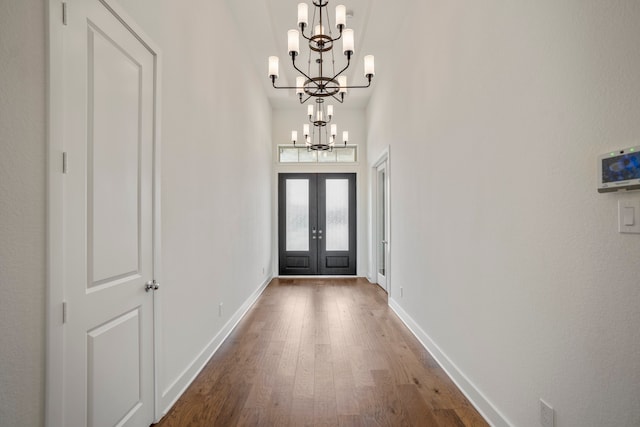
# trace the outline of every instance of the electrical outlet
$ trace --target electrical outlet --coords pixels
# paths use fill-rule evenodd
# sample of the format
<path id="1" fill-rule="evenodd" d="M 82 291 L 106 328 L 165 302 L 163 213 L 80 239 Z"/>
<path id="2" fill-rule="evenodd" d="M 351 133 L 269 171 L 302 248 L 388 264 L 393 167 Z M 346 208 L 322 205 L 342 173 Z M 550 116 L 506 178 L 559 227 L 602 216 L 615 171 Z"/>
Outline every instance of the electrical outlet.
<path id="1" fill-rule="evenodd" d="M 551 406 L 541 399 L 540 400 L 540 423 L 542 427 L 554 427 L 554 410 Z"/>
<path id="2" fill-rule="evenodd" d="M 220 303 L 219 306 L 219 317 L 222 317 L 223 307 L 223 303 Z"/>

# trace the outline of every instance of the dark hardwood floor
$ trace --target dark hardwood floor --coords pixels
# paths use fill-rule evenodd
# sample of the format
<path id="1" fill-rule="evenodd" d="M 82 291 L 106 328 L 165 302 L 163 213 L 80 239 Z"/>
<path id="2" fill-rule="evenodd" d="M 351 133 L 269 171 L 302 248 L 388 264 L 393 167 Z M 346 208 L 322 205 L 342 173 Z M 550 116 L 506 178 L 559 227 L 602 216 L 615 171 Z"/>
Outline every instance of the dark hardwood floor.
<path id="1" fill-rule="evenodd" d="M 380 288 L 362 279 L 274 279 L 254 306 L 240 323 L 177 403 L 157 426 L 297 426 L 484 426 L 488 425 L 387 305 L 387 294 Z"/>

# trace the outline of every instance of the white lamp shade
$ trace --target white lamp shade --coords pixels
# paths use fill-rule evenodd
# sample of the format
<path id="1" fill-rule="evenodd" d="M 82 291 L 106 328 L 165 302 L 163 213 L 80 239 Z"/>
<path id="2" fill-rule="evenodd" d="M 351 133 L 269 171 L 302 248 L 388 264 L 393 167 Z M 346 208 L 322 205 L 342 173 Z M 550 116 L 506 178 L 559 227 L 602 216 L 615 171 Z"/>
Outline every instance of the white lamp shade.
<path id="1" fill-rule="evenodd" d="M 304 88 L 305 78 L 301 76 L 297 76 L 299 77 L 296 77 L 296 94 L 303 94 L 304 92 Z"/>
<path id="2" fill-rule="evenodd" d="M 352 29 L 345 29 L 342 36 L 343 38 L 343 53 L 346 54 L 349 52 L 353 53 L 354 51 L 354 33 Z"/>
<path id="3" fill-rule="evenodd" d="M 298 30 L 293 29 L 288 31 L 288 49 L 289 53 L 294 52 L 297 54 L 299 53 L 299 34 Z"/>
<path id="4" fill-rule="evenodd" d="M 343 131 L 342 136 L 343 142 L 346 144 L 348 142 L 349 138 L 349 132 L 347 131 Z"/>
<path id="5" fill-rule="evenodd" d="M 331 133 L 332 137 L 335 137 L 337 134 L 337 126 L 336 124 L 332 124 L 331 127 Z"/>
<path id="6" fill-rule="evenodd" d="M 299 3 L 298 6 L 298 25 L 302 24 L 307 25 L 308 25 L 308 5 L 305 3 Z"/>
<path id="7" fill-rule="evenodd" d="M 324 34 L 324 26 L 318 25 L 316 25 L 314 29 L 314 35 L 320 35 Z"/>
<path id="8" fill-rule="evenodd" d="M 318 110 L 317 113 L 317 121 L 324 121 L 324 117 L 323 112 L 322 110 Z"/>
<path id="9" fill-rule="evenodd" d="M 303 133 L 305 136 L 306 138 L 309 134 L 309 124 L 303 124 Z"/>
<path id="10" fill-rule="evenodd" d="M 333 109 L 334 111 L 333 105 L 328 105 L 327 108 L 327 114 L 329 117 L 333 116 Z"/>
<path id="11" fill-rule="evenodd" d="M 347 91 L 347 77 L 345 76 L 338 76 L 337 80 L 338 80 L 339 89 L 339 93 L 346 93 Z"/>
<path id="12" fill-rule="evenodd" d="M 277 78 L 279 75 L 279 58 L 276 56 L 270 56 L 269 59 L 269 77 L 275 76 Z"/>
<path id="13" fill-rule="evenodd" d="M 297 131 L 293 130 L 291 133 L 291 139 L 293 143 L 294 141 L 294 144 L 297 140 Z"/>
<path id="14" fill-rule="evenodd" d="M 309 105 L 307 111 L 307 115 L 311 117 L 314 113 L 314 109 L 313 105 Z"/>
<path id="15" fill-rule="evenodd" d="M 344 28 L 346 25 L 346 7 L 343 5 L 340 5 L 336 6 L 336 27 L 340 28 L 341 24 Z"/>
<path id="16" fill-rule="evenodd" d="M 374 74 L 375 76 L 374 56 L 372 55 L 366 55 L 364 58 L 364 70 L 365 77 L 369 75 L 373 76 Z"/>

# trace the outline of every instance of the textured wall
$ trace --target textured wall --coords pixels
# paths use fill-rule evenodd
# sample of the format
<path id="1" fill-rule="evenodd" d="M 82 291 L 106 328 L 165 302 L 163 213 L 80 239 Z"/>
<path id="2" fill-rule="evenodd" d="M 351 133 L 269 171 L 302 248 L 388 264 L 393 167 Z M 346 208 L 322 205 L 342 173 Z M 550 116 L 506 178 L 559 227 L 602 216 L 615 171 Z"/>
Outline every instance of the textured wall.
<path id="1" fill-rule="evenodd" d="M 0 1 L 0 427 L 38 426 L 42 424 L 44 413 L 44 357 L 45 244 L 45 39 L 44 2 L 40 0 Z"/>
<path id="2" fill-rule="evenodd" d="M 415 46 L 415 51 L 397 50 L 394 57 L 379 60 L 389 69 L 376 75 L 376 92 L 368 110 L 369 157 L 372 162 L 386 145 L 391 144 L 392 250 L 392 291 L 398 303 L 470 382 L 515 427 L 538 427 L 540 397 L 555 407 L 558 427 L 640 426 L 640 263 L 640 236 L 617 233 L 617 201 L 640 198 L 640 192 L 601 195 L 596 192 L 596 156 L 609 150 L 638 144 L 640 140 L 640 25 L 640 2 L 634 1 L 579 0 L 522 2 L 453 0 L 445 2 L 432 0 L 413 3 L 393 44 Z M 404 299 L 396 291 L 403 286 Z"/>

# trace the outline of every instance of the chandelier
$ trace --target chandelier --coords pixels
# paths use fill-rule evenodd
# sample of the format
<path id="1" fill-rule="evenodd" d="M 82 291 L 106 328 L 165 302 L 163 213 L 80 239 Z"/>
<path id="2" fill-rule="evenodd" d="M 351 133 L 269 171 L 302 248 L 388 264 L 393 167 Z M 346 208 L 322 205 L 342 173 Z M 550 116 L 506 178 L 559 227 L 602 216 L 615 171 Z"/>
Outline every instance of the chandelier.
<path id="1" fill-rule="evenodd" d="M 337 133 L 337 124 L 330 124 L 333 117 L 333 106 L 328 104 L 325 108 L 323 97 L 317 97 L 315 101 L 317 103 L 315 110 L 313 105 L 309 105 L 307 111 L 308 118 L 310 123 L 303 124 L 303 133 L 305 145 L 308 151 L 332 151 L 335 145 Z M 295 147 L 298 137 L 297 130 L 293 130 L 291 136 L 292 142 Z M 348 131 L 343 131 L 343 140 L 345 147 L 348 142 Z"/>
<path id="2" fill-rule="evenodd" d="M 329 15 L 327 11 L 328 0 L 313 0 L 314 10 L 310 27 L 308 18 L 308 6 L 305 2 L 298 4 L 298 24 L 299 30 L 293 29 L 288 31 L 288 52 L 295 70 L 302 75 L 296 77 L 296 86 L 276 86 L 275 82 L 279 75 L 279 58 L 275 56 L 269 56 L 269 76 L 275 89 L 295 89 L 301 104 L 305 103 L 310 97 L 319 98 L 331 97 L 342 104 L 348 89 L 370 87 L 372 78 L 375 74 L 373 55 L 364 56 L 364 75 L 367 80 L 367 85 L 348 85 L 347 78 L 343 73 L 347 70 L 351 63 L 351 59 L 354 53 L 354 30 L 346 28 L 347 13 L 344 5 L 337 5 L 335 12 L 335 25 L 339 33 L 337 37 L 333 37 Z M 306 72 L 296 64 L 296 59 L 300 53 L 300 34 L 308 43 L 309 49 Z M 342 51 L 347 59 L 346 65 L 336 72 L 335 64 L 334 45 L 342 39 Z M 309 34 L 304 32 L 309 27 Z"/>

